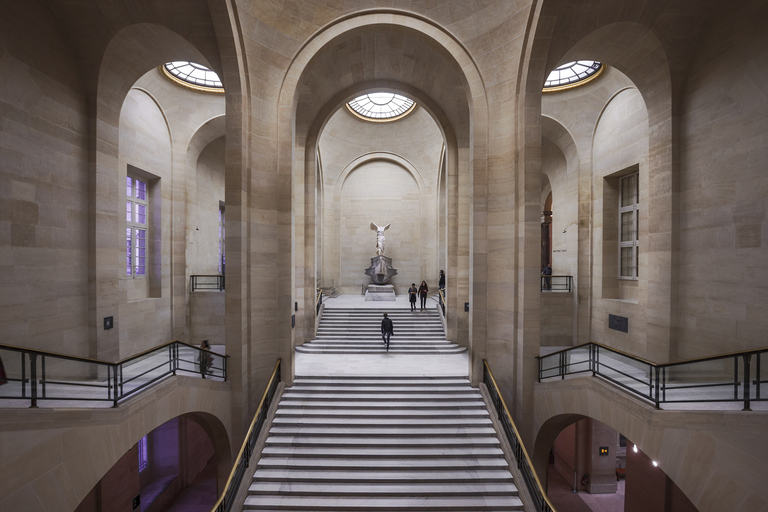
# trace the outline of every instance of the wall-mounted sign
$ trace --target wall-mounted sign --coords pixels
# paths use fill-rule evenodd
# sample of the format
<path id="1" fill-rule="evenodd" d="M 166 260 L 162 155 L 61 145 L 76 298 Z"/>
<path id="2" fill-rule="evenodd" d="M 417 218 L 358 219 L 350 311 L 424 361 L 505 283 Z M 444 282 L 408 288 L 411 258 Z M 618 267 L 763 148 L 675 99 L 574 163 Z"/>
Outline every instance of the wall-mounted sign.
<path id="1" fill-rule="evenodd" d="M 628 318 L 620 316 L 609 314 L 609 328 L 615 330 L 622 331 L 620 332 L 628 333 Z"/>

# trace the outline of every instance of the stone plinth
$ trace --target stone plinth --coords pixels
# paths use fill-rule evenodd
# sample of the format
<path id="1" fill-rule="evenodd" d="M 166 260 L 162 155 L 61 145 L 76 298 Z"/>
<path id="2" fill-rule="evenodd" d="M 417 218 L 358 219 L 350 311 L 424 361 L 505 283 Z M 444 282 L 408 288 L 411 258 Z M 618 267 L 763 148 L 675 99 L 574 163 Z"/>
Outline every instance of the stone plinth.
<path id="1" fill-rule="evenodd" d="M 394 285 L 368 285 L 365 295 L 365 301 L 396 301 L 396 294 L 394 289 Z"/>
<path id="2" fill-rule="evenodd" d="M 392 267 L 392 259 L 382 255 L 371 258 L 371 266 L 365 270 L 365 274 L 370 276 L 374 284 L 379 285 L 384 285 L 388 283 L 391 277 L 397 275 L 397 269 Z"/>

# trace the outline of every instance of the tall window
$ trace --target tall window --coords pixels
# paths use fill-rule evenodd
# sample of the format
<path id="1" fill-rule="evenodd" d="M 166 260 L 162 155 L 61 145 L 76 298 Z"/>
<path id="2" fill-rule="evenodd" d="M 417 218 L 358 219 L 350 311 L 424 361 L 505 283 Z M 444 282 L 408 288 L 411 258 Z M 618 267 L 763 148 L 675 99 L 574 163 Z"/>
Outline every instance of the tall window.
<path id="1" fill-rule="evenodd" d="M 218 267 L 218 271 L 221 275 L 225 275 L 225 208 L 224 204 L 220 202 L 219 209 L 219 227 L 218 231 L 219 239 Z"/>
<path id="2" fill-rule="evenodd" d="M 639 210 L 639 173 L 633 173 L 620 179 L 619 222 L 619 279 L 638 279 L 639 232 L 638 226 Z"/>
<path id="3" fill-rule="evenodd" d="M 148 205 L 147 182 L 140 179 L 128 176 L 126 183 L 127 198 L 126 203 L 126 276 L 141 277 L 146 276 L 147 260 L 147 235 Z"/>
<path id="4" fill-rule="evenodd" d="M 145 436 L 139 440 L 138 445 L 139 473 L 148 467 L 148 451 L 147 436 Z"/>

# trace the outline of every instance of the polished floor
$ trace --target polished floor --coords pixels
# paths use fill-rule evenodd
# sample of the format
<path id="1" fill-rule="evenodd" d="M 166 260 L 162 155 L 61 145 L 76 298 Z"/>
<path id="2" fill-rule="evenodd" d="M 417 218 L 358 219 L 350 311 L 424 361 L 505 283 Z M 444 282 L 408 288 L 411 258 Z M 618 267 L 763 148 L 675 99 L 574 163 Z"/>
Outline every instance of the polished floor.
<path id="1" fill-rule="evenodd" d="M 624 512 L 625 480 L 620 480 L 616 494 L 591 494 L 584 492 L 574 493 L 571 486 L 555 468 L 553 464 L 548 465 L 548 485 L 547 494 L 552 503 L 559 512 Z"/>

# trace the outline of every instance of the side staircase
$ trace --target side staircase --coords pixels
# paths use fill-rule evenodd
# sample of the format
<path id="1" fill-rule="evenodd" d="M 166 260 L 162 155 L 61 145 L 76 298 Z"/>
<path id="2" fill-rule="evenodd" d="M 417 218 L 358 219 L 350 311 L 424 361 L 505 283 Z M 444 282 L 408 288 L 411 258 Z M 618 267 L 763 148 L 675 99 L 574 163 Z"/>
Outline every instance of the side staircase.
<path id="1" fill-rule="evenodd" d="M 466 348 L 450 342 L 446 338 L 441 318 L 436 308 L 411 312 L 409 308 L 391 309 L 370 309 L 330 308 L 326 307 L 323 312 L 315 339 L 296 348 L 296 352 L 336 354 L 351 353 L 381 353 L 385 351 L 385 346 L 382 340 L 380 329 L 384 311 L 393 320 L 394 334 L 390 340 L 390 353 L 426 354 L 466 352 Z"/>
<path id="2" fill-rule="evenodd" d="M 511 511 L 524 509 L 481 394 L 462 377 L 296 377 L 294 386 L 284 391 L 242 510 L 277 511 Z"/>

